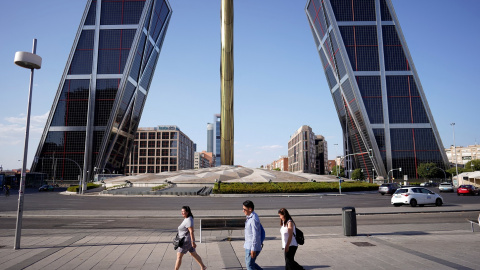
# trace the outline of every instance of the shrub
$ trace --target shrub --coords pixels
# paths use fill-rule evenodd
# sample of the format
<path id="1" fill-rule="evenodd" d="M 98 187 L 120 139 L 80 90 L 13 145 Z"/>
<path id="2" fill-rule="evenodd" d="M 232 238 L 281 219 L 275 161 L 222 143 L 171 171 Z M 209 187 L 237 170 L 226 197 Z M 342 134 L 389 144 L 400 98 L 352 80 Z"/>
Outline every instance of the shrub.
<path id="1" fill-rule="evenodd" d="M 339 187 L 337 182 L 276 182 L 266 183 L 262 182 L 260 183 L 215 183 L 213 193 L 218 194 L 231 194 L 254 193 L 305 193 L 328 192 L 338 192 Z M 342 185 L 342 191 L 365 191 L 378 189 L 378 185 L 362 182 L 344 182 Z"/>
<path id="2" fill-rule="evenodd" d="M 155 191 L 164 189 L 169 186 L 168 185 L 168 184 L 163 184 L 158 186 L 152 187 L 152 189 L 150 190 Z"/>
<path id="3" fill-rule="evenodd" d="M 67 191 L 72 192 L 77 192 L 78 194 L 79 190 L 79 186 L 77 185 L 75 186 L 71 186 L 67 188 Z M 101 186 L 102 185 L 91 183 L 87 183 L 87 190 L 96 188 Z"/>

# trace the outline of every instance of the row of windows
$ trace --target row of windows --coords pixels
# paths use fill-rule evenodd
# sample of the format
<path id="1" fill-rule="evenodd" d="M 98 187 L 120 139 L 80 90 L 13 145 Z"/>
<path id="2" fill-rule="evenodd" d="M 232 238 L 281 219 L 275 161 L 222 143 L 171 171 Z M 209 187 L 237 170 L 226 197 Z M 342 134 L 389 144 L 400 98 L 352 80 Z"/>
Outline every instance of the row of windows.
<path id="1" fill-rule="evenodd" d="M 175 141 L 178 137 L 178 132 L 152 132 L 146 132 L 140 131 L 136 133 L 135 138 L 137 139 L 146 140 L 147 138 L 150 140 L 161 139 L 165 140 L 170 139 L 174 139 Z"/>
<path id="2" fill-rule="evenodd" d="M 376 21 L 375 0 L 354 0 L 356 1 L 348 0 L 331 0 L 330 2 L 335 16 L 338 21 Z M 381 17 L 382 21 L 391 21 L 392 19 L 385 0 L 380 0 L 380 5 Z"/>
<path id="3" fill-rule="evenodd" d="M 330 2 L 337 21 L 376 21 L 375 4 L 375 0 L 354 0 L 356 1 L 348 0 L 331 0 Z"/>
<path id="4" fill-rule="evenodd" d="M 156 157 L 147 157 L 149 158 L 134 156 L 132 161 L 131 164 L 136 165 L 140 164 L 141 165 L 157 165 L 155 164 L 161 165 L 159 164 L 166 165 L 177 165 L 178 159 L 175 157 L 164 157 L 160 158 Z"/>
<path id="5" fill-rule="evenodd" d="M 168 172 L 172 172 L 177 171 L 177 166 L 135 166 L 131 167 L 128 167 L 127 170 L 128 173 L 135 173 L 133 174 L 140 173 L 153 173 Z"/>
<path id="6" fill-rule="evenodd" d="M 177 140 L 167 141 L 163 140 L 165 141 L 148 141 L 148 143 L 147 145 L 147 141 L 140 141 L 140 148 L 156 148 L 154 147 L 161 148 L 177 148 L 178 142 Z M 134 145 L 138 145 L 136 141 Z"/>

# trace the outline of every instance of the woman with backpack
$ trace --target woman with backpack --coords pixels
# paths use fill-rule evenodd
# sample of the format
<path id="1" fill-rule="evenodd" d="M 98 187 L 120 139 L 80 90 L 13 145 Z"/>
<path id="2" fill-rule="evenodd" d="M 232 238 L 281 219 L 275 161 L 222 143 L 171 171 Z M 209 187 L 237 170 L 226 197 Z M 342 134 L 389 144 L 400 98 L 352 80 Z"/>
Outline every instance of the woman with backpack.
<path id="1" fill-rule="evenodd" d="M 281 208 L 278 212 L 280 219 L 280 226 L 281 224 L 280 232 L 282 239 L 282 249 L 284 250 L 285 264 L 285 270 L 304 270 L 304 268 L 297 263 L 294 259 L 294 257 L 298 247 L 298 244 L 296 239 L 294 233 L 296 229 L 295 224 L 287 209 Z"/>

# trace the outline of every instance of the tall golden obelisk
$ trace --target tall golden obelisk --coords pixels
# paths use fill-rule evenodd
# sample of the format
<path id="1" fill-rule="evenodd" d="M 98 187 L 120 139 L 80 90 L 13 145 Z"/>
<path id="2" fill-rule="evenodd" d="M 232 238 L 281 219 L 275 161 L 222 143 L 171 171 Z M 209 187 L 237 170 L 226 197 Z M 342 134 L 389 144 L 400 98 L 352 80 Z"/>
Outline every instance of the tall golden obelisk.
<path id="1" fill-rule="evenodd" d="M 233 111 L 234 107 L 233 103 L 234 95 L 233 89 L 234 87 L 234 66 L 233 43 L 233 33 L 234 11 L 233 0 L 221 0 L 221 65 L 220 69 L 221 85 L 221 165 L 234 165 L 234 115 Z"/>

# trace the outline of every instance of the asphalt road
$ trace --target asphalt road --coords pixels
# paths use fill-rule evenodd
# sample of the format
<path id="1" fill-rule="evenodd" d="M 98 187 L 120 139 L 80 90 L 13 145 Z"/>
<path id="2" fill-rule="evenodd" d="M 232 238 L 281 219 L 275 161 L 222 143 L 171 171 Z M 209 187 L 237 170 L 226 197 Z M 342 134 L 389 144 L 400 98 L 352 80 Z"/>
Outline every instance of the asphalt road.
<path id="1" fill-rule="evenodd" d="M 77 210 L 178 210 L 183 205 L 189 205 L 194 209 L 228 210 L 237 211 L 241 217 L 241 204 L 247 197 L 136 197 L 116 196 L 74 196 L 60 195 L 59 191 L 51 192 L 40 192 L 33 190 L 27 190 L 25 197 L 24 211 L 45 210 L 72 210 L 72 214 Z M 69 229 L 123 229 L 128 228 L 174 230 L 182 219 L 179 212 L 179 218 L 144 217 L 140 218 L 94 217 L 90 218 L 80 217 L 23 217 L 23 229 L 53 229 L 58 228 Z M 289 197 L 283 196 L 256 197 L 251 198 L 255 203 L 256 209 L 269 210 L 285 207 L 293 209 L 340 208 L 346 206 L 392 208 L 389 195 L 382 196 L 376 192 L 366 192 L 364 193 L 348 193 L 342 196 L 323 195 L 311 196 L 294 195 Z M 388 224 L 426 224 L 449 223 L 464 223 L 466 219 L 475 219 L 479 216 L 477 212 L 437 212 L 433 213 L 413 213 L 370 215 L 357 215 L 357 225 Z M 294 217 L 297 223 L 307 227 L 322 226 L 340 226 L 342 222 L 342 216 L 306 216 Z M 446 205 L 480 204 L 480 196 L 459 196 L 455 193 L 441 193 Z M 14 190 L 10 197 L 0 196 L 0 213 L 7 211 L 16 211 L 18 206 L 18 194 Z M 1 229 L 15 229 L 15 218 L 9 217 L 0 217 Z M 260 217 L 265 227 L 277 227 L 279 221 L 277 217 Z M 432 188 L 437 193 L 438 189 Z"/>
<path id="2" fill-rule="evenodd" d="M 24 197 L 24 211 L 47 210 L 167 210 L 176 210 L 184 205 L 188 205 L 195 209 L 228 210 L 241 210 L 243 201 L 250 198 L 255 204 L 257 210 L 278 209 L 284 207 L 291 209 L 341 208 L 346 206 L 363 207 L 391 207 L 389 195 L 382 196 L 376 192 L 352 193 L 342 196 L 319 196 L 302 196 L 298 194 L 289 197 L 283 196 L 249 197 L 187 197 L 183 196 L 171 197 L 162 196 L 154 197 L 105 196 L 93 196 L 89 195 L 81 196 L 74 196 L 61 195 L 58 190 L 51 192 L 40 192 L 33 190 L 28 190 Z M 444 205 L 455 205 L 480 204 L 480 196 L 459 196 L 455 193 L 440 193 L 444 200 Z M 0 196 L 0 211 L 16 211 L 18 204 L 18 191 L 13 190 L 10 197 Z M 438 188 L 429 188 L 433 191 L 438 193 Z"/>

